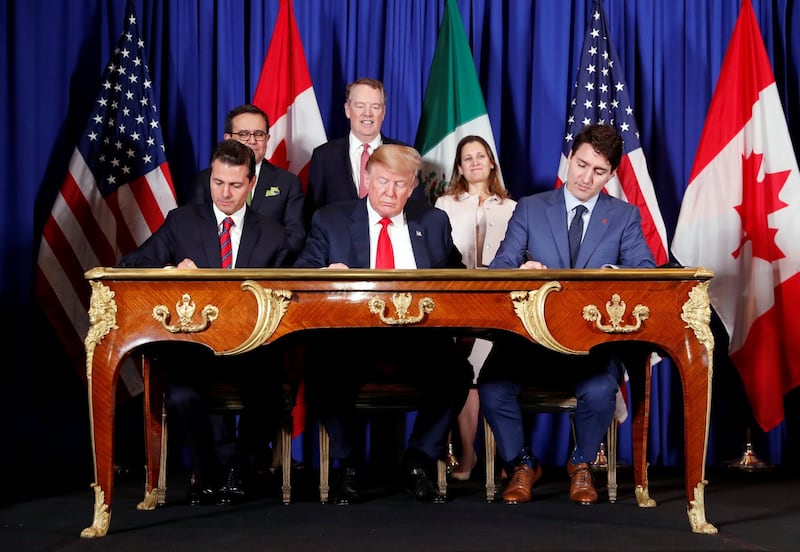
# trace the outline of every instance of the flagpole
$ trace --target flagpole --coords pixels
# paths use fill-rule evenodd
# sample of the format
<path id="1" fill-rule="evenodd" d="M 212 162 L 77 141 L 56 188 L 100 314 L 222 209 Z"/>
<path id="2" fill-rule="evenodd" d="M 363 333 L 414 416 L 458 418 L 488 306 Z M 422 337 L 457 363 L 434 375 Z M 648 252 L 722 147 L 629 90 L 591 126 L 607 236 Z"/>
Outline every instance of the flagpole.
<path id="1" fill-rule="evenodd" d="M 765 471 L 774 469 L 774 465 L 760 460 L 754 451 L 751 436 L 751 429 L 749 425 L 746 429 L 746 437 L 744 450 L 741 456 L 736 460 L 727 464 L 728 468 L 745 472 Z"/>

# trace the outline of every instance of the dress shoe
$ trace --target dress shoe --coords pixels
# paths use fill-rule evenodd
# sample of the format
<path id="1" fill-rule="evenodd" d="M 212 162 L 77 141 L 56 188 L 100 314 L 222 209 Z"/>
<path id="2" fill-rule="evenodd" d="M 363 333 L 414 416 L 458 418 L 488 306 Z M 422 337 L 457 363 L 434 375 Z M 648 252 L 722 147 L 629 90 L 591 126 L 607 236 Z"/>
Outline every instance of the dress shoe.
<path id="1" fill-rule="evenodd" d="M 570 500 L 575 503 L 587 505 L 596 503 L 598 499 L 598 495 L 593 483 L 592 476 L 588 463 L 573 464 L 570 458 L 567 464 L 567 471 L 570 478 Z"/>
<path id="2" fill-rule="evenodd" d="M 343 469 L 340 487 L 334 499 L 335 505 L 345 505 L 356 504 L 361 501 L 361 497 L 358 472 L 355 468 L 349 467 Z"/>
<path id="3" fill-rule="evenodd" d="M 510 480 L 503 494 L 503 501 L 507 504 L 517 504 L 526 503 L 531 500 L 532 486 L 542 477 L 542 467 L 538 463 L 532 467 L 526 463 L 522 463 L 515 466 Z"/>
<path id="4" fill-rule="evenodd" d="M 405 490 L 412 496 L 421 502 L 442 504 L 446 502 L 445 498 L 440 494 L 428 476 L 428 474 L 424 467 L 418 466 L 412 466 L 407 469 L 405 481 Z"/>
<path id="5" fill-rule="evenodd" d="M 471 478 L 471 473 L 477 463 L 477 453 L 472 449 L 472 454 L 468 457 L 470 461 L 463 461 L 457 464 L 455 468 L 450 474 L 453 479 L 460 481 L 467 481 Z"/>
<path id="6" fill-rule="evenodd" d="M 217 494 L 215 490 L 210 488 L 203 488 L 192 481 L 187 494 L 188 496 L 188 501 L 191 506 L 206 505 L 210 505 L 216 503 Z"/>
<path id="7" fill-rule="evenodd" d="M 217 504 L 224 505 L 238 504 L 246 500 L 247 496 L 239 469 L 235 467 L 231 467 L 226 470 L 222 485 L 219 490 L 217 500 Z"/>

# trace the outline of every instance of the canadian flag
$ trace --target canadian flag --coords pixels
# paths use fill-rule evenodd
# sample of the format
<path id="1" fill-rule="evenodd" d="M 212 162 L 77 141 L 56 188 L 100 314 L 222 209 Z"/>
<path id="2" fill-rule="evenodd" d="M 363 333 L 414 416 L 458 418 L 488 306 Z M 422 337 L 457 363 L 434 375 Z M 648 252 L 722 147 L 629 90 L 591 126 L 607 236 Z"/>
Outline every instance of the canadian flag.
<path id="1" fill-rule="evenodd" d="M 252 102 L 267 112 L 270 122 L 270 139 L 267 146 L 266 157 L 272 164 L 298 174 L 305 192 L 307 184 L 307 172 L 313 148 L 328 141 L 311 79 L 291 0 L 281 0 L 277 20 Z M 305 417 L 304 388 L 301 380 L 292 414 L 294 437 L 303 432 Z M 301 366 L 303 360 L 299 357 L 293 359 Z M 294 355 L 302 355 L 302 350 L 297 350 Z"/>
<path id="2" fill-rule="evenodd" d="M 730 337 L 729 354 L 741 377 L 757 422 L 765 432 L 778 425 L 784 417 L 783 395 L 800 384 L 800 323 L 796 316 L 800 293 L 800 175 L 771 66 L 750 0 L 743 0 L 741 11 L 728 48 L 709 109 L 672 243 L 672 252 L 683 265 L 710 267 L 716 274 L 709 286 L 710 299 Z"/>
<path id="3" fill-rule="evenodd" d="M 300 178 L 304 191 L 307 185 L 307 171 L 313 148 L 328 141 L 313 87 L 291 0 L 281 0 L 277 20 L 252 102 L 267 112 L 270 122 L 270 139 L 267 146 L 266 157 L 273 164 L 297 174 Z"/>

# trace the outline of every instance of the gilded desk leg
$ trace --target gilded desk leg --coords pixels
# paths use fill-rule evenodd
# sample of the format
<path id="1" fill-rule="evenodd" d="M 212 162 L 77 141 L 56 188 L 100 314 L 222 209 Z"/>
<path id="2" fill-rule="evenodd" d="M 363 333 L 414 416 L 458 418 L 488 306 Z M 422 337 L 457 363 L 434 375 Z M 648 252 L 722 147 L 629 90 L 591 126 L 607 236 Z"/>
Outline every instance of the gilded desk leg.
<path id="1" fill-rule="evenodd" d="M 100 369 L 91 374 L 91 370 L 86 370 L 89 376 L 89 407 L 95 474 L 95 481 L 92 485 L 95 495 L 92 525 L 81 531 L 82 538 L 104 537 L 109 529 L 114 480 L 113 463 L 113 422 L 115 418 L 115 409 L 114 400 L 116 389 L 113 383 L 113 369 Z M 108 363 L 116 369 L 118 359 L 111 359 Z"/>
<path id="2" fill-rule="evenodd" d="M 109 505 L 105 503 L 105 495 L 101 488 L 98 484 L 94 483 L 92 485 L 95 495 L 92 525 L 81 530 L 81 538 L 93 538 L 106 536 L 110 523 L 110 512 Z"/>
<path id="3" fill-rule="evenodd" d="M 493 502 L 496 495 L 495 462 L 496 448 L 496 442 L 491 428 L 484 417 L 484 424 L 485 446 L 486 452 L 485 456 L 486 472 L 486 496 L 487 502 Z"/>
<path id="4" fill-rule="evenodd" d="M 152 510 L 165 503 L 166 485 L 166 471 L 167 433 L 164 394 L 165 384 L 162 373 L 151 374 L 149 359 L 144 355 L 137 355 L 136 359 L 141 365 L 141 370 L 144 386 L 144 425 L 145 429 L 146 475 L 144 499 L 135 506 L 139 510 Z"/>
<path id="5" fill-rule="evenodd" d="M 650 362 L 650 352 L 643 350 L 634 350 L 626 361 L 631 366 L 643 366 L 644 370 L 629 370 L 632 410 L 633 456 L 636 503 L 641 507 L 653 507 L 657 504 L 649 495 L 647 468 L 647 442 L 649 427 L 650 398 L 652 370 Z"/>

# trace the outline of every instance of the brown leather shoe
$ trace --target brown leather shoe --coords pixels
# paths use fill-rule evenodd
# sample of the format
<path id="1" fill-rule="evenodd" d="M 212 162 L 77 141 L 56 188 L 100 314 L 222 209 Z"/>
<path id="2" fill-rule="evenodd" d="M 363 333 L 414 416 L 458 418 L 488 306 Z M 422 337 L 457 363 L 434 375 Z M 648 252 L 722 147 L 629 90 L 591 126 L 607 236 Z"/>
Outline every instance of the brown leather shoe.
<path id="1" fill-rule="evenodd" d="M 567 471 L 570 478 L 570 500 L 578 504 L 590 505 L 596 503 L 598 499 L 598 495 L 593 483 L 591 472 L 587 463 L 572 464 L 571 459 L 567 462 Z"/>
<path id="2" fill-rule="evenodd" d="M 531 494 L 533 485 L 541 478 L 542 472 L 541 466 L 537 464 L 535 467 L 531 467 L 526 464 L 520 464 L 515 466 L 510 480 L 503 494 L 503 501 L 507 504 L 517 504 L 526 503 L 531 500 Z"/>

